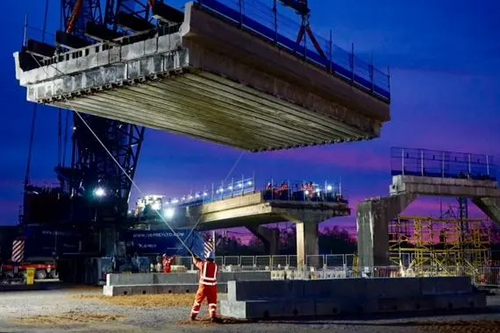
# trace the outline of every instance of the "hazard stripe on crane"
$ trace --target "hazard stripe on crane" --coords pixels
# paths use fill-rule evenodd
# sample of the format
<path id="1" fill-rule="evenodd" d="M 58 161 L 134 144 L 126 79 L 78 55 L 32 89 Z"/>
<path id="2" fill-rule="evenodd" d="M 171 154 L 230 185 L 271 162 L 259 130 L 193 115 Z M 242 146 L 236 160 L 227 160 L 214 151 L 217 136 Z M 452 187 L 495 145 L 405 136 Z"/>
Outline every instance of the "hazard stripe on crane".
<path id="1" fill-rule="evenodd" d="M 12 258 L 11 258 L 13 262 L 19 262 L 23 261 L 24 257 L 25 241 L 23 240 L 14 240 L 13 243 Z"/>

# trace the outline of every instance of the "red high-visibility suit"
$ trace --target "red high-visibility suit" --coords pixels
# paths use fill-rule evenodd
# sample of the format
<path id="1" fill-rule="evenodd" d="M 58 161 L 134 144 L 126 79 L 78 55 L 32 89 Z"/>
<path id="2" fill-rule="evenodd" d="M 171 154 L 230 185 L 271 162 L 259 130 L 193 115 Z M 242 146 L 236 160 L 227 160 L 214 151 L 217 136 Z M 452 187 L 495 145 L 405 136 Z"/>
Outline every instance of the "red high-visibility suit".
<path id="1" fill-rule="evenodd" d="M 169 273 L 171 272 L 171 268 L 174 257 L 169 257 L 171 258 L 163 258 L 162 262 L 163 268 L 163 272 L 165 273 Z"/>
<path id="2" fill-rule="evenodd" d="M 213 262 L 197 260 L 195 262 L 196 267 L 200 270 L 199 287 L 196 296 L 191 312 L 191 319 L 194 320 L 200 311 L 201 305 L 204 299 L 207 298 L 209 314 L 211 319 L 216 319 L 217 301 L 217 275 L 218 269 L 217 265 Z"/>

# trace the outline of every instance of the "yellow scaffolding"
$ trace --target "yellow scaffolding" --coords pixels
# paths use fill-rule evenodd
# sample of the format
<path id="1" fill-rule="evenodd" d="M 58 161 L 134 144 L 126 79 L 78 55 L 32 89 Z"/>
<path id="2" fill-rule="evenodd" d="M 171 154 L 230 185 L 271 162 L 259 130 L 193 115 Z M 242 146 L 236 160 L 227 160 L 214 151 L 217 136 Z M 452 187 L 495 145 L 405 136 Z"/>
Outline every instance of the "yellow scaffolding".
<path id="1" fill-rule="evenodd" d="M 424 276 L 471 274 L 477 274 L 479 268 L 484 266 L 491 257 L 491 244 L 487 226 L 489 222 L 487 219 L 442 219 L 430 217 L 406 216 L 400 216 L 389 224 L 389 248 L 391 261 L 405 269 L 409 275 Z"/>

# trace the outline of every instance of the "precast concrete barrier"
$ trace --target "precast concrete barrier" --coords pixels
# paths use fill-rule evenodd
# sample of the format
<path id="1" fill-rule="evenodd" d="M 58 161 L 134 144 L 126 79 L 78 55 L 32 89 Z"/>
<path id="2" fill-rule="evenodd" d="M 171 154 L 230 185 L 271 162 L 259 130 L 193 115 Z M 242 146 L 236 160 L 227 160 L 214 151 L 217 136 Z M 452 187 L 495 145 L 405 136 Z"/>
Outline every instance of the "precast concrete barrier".
<path id="1" fill-rule="evenodd" d="M 480 308 L 486 306 L 486 296 L 473 290 L 470 279 L 466 277 L 440 277 L 436 278 L 380 278 L 358 279 L 304 280 L 248 281 L 228 281 L 228 299 L 221 302 L 220 312 L 224 316 L 242 319 L 254 319 L 319 316 L 327 316 L 350 313 L 366 314 L 370 313 L 416 311 L 429 310 L 445 310 L 469 308 Z"/>
<path id="2" fill-rule="evenodd" d="M 185 273 L 168 273 L 170 274 L 154 273 L 120 274 L 108 274 L 106 284 L 103 288 L 103 295 L 108 296 L 138 295 L 145 294 L 182 293 L 195 293 L 198 287 L 198 271 L 190 271 Z M 258 272 L 221 272 L 218 277 L 218 289 L 220 293 L 227 293 L 227 281 L 271 281 L 271 272 L 256 271 Z"/>

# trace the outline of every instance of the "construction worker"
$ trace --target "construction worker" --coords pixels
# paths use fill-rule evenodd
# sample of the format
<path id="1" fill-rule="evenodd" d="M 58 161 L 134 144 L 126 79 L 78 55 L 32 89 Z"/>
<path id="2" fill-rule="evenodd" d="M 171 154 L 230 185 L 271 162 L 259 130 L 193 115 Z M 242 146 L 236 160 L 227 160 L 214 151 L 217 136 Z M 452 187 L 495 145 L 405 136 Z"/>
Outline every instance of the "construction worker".
<path id="1" fill-rule="evenodd" d="M 163 272 L 167 274 L 171 272 L 171 268 L 173 260 L 174 260 L 174 256 L 170 257 L 167 257 L 166 253 L 165 255 L 164 253 L 162 262 L 163 268 Z"/>
<path id="2" fill-rule="evenodd" d="M 193 256 L 193 263 L 200 271 L 199 287 L 196 296 L 191 312 L 191 320 L 195 320 L 200 311 L 201 305 L 204 299 L 207 298 L 208 305 L 211 322 L 216 322 L 217 298 L 217 277 L 218 267 L 215 262 L 215 255 L 212 250 L 207 256 L 205 261 L 199 259 Z"/>

